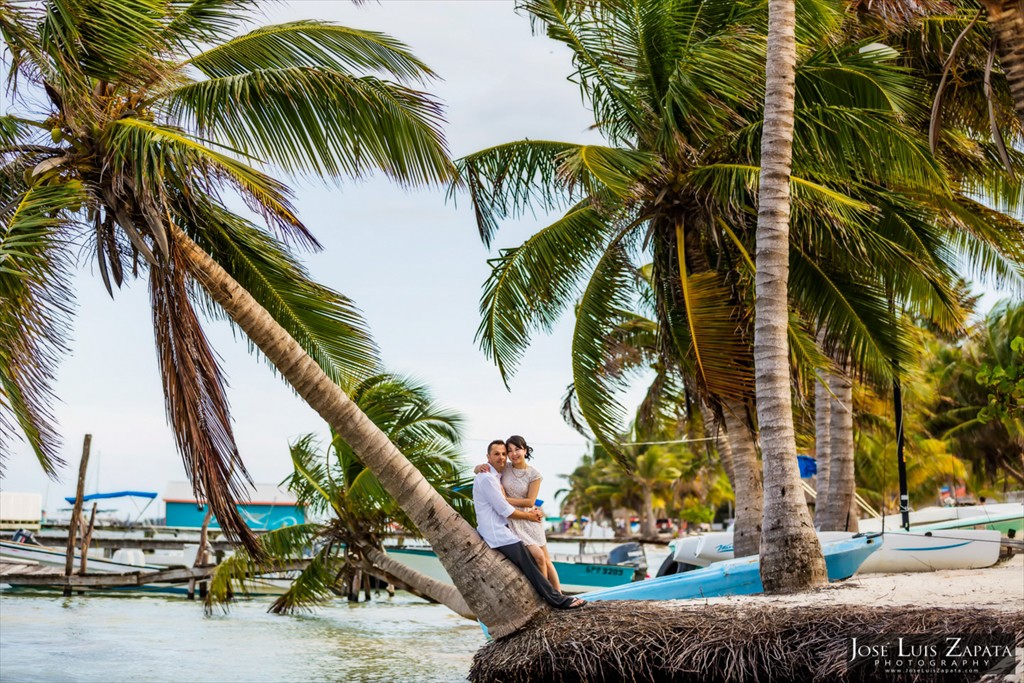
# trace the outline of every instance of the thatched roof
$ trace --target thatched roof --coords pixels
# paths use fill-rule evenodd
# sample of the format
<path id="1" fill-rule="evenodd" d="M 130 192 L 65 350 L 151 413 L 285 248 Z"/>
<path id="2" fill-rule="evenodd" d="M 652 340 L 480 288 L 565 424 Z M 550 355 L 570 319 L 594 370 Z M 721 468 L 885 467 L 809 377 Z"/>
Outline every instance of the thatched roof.
<path id="1" fill-rule="evenodd" d="M 1011 611 L 851 606 L 803 607 L 712 605 L 680 606 L 676 603 L 610 601 L 590 604 L 580 610 L 551 612 L 515 635 L 488 644 L 476 653 L 469 677 L 471 681 L 529 682 L 694 681 L 871 681 L 978 680 L 980 674 L 937 676 L 928 672 L 899 676 L 865 663 L 848 670 L 850 637 L 879 636 L 883 638 L 926 636 L 939 642 L 947 635 L 1014 634 L 1019 648 L 1024 642 L 1024 613 Z"/>
<path id="2" fill-rule="evenodd" d="M 910 24 L 924 16 L 953 13 L 956 8 L 949 0 L 852 0 L 850 4 L 852 9 L 863 19 L 872 20 L 889 28 L 896 28 Z"/>

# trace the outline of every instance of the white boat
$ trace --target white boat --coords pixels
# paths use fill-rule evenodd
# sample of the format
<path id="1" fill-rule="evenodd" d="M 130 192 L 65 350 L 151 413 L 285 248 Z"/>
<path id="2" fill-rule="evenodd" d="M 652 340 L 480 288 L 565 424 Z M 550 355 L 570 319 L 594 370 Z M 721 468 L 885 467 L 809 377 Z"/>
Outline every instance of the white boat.
<path id="1" fill-rule="evenodd" d="M 923 508 L 909 512 L 909 520 L 911 528 L 978 517 L 1002 518 L 1007 515 L 1024 516 L 1024 504 L 1018 503 L 999 503 L 994 504 L 948 507 L 941 507 L 935 506 Z M 861 519 L 858 524 L 858 531 L 863 532 L 889 531 L 901 528 L 902 522 L 902 514 L 891 514 L 883 518 Z"/>
<path id="2" fill-rule="evenodd" d="M 63 569 L 66 565 L 66 550 L 29 543 L 24 543 L 9 541 L 0 541 L 0 559 L 15 562 L 29 561 L 45 566 L 51 566 Z M 118 550 L 111 559 L 95 556 L 92 552 L 88 555 L 87 570 L 97 572 L 123 573 L 139 571 L 158 571 L 166 567 L 146 564 L 142 561 L 143 557 L 142 552 L 137 550 L 133 553 Z M 77 571 L 81 564 L 81 550 L 75 549 L 73 567 Z"/>
<path id="3" fill-rule="evenodd" d="M 880 537 L 881 547 L 863 562 L 858 573 L 916 572 L 946 569 L 971 569 L 991 566 L 999 560 L 1001 534 L 997 530 L 954 529 L 952 530 L 916 531 L 906 532 L 899 530 L 887 531 Z M 716 562 L 733 559 L 732 532 L 720 532 L 679 539 L 673 542 L 673 554 L 669 557 L 680 566 L 704 567 Z M 818 532 L 819 540 L 824 544 L 852 538 L 854 534 L 847 532 Z M 666 573 L 672 567 L 662 566 Z"/>
<path id="4" fill-rule="evenodd" d="M 64 569 L 66 565 L 66 550 L 32 543 L 8 541 L 0 541 L 0 560 L 15 563 L 48 566 Z M 91 550 L 88 556 L 87 571 L 91 573 L 105 573 L 122 574 L 136 572 L 157 572 L 167 569 L 167 565 L 149 564 L 143 562 L 144 555 L 140 549 L 118 549 L 112 558 L 94 557 Z M 245 581 L 244 588 L 241 592 L 249 596 L 283 594 L 291 584 L 291 579 L 265 578 L 252 578 Z M 135 587 L 118 588 L 117 590 L 136 590 L 148 592 L 177 593 L 187 593 L 187 588 L 181 584 L 156 583 Z M 75 572 L 80 567 L 81 559 L 80 550 L 76 549 L 73 564 Z M 194 562 L 195 550 L 191 554 Z"/>

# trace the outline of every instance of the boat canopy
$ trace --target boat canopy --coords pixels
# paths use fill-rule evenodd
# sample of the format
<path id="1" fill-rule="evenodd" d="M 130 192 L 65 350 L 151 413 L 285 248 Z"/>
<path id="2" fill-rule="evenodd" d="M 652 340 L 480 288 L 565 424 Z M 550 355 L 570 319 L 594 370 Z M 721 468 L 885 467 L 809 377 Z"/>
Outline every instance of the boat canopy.
<path id="1" fill-rule="evenodd" d="M 155 499 L 158 494 L 154 492 L 136 491 L 119 491 L 117 492 L 88 494 L 83 496 L 82 501 L 86 502 L 94 500 L 124 497 L 138 497 L 151 499 Z M 75 503 L 76 497 L 64 497 L 68 503 Z"/>

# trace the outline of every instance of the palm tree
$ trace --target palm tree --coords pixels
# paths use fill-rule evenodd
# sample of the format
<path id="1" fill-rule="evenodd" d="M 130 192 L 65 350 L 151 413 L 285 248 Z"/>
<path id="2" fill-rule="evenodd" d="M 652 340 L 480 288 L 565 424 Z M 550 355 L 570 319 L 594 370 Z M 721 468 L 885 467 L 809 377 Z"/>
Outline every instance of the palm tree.
<path id="1" fill-rule="evenodd" d="M 412 86 L 434 75 L 400 43 L 384 35 L 309 20 L 266 26 L 224 40 L 252 16 L 256 3 L 222 0 L 167 3 L 162 0 L 41 0 L 29 4 L 0 0 L 0 20 L 16 102 L 37 102 L 46 109 L 41 119 L 9 113 L 0 118 L 2 170 L 0 253 L 4 355 L 2 378 L 5 440 L 16 424 L 49 470 L 55 465 L 54 429 L 46 411 L 52 367 L 62 350 L 59 339 L 67 285 L 67 256 L 84 247 L 96 256 L 97 270 L 110 290 L 139 275 L 148 277 L 157 347 L 169 418 L 191 479 L 226 529 L 256 555 L 260 549 L 233 507 L 248 477 L 234 444 L 220 370 L 202 332 L 191 296 L 217 317 L 226 317 L 353 449 L 433 546 L 469 605 L 498 638 L 521 626 L 542 608 L 516 569 L 492 552 L 343 390 L 376 370 L 375 351 L 362 320 L 347 299 L 312 282 L 284 245 L 284 239 L 315 248 L 317 242 L 296 215 L 288 188 L 259 169 L 262 164 L 339 179 L 379 170 L 404 186 L 445 182 L 453 170 L 445 152 L 440 105 Z M 237 197 L 262 218 L 269 231 L 228 208 L 228 194 Z"/>
<path id="2" fill-rule="evenodd" d="M 799 482 L 789 376 L 788 322 L 790 184 L 796 92 L 795 83 L 797 57 L 795 0 L 769 0 L 769 19 L 767 45 L 767 70 L 757 222 L 755 333 L 754 350 L 758 418 L 764 467 L 764 512 L 761 541 L 761 577 L 766 592 L 791 592 L 828 580 L 824 560 Z"/>
<path id="3" fill-rule="evenodd" d="M 763 3 L 709 2 L 648 3 L 641 12 L 627 2 L 564 3 L 536 1 L 523 4 L 554 38 L 574 50 L 577 78 L 611 147 L 534 140 L 502 144 L 459 160 L 460 179 L 469 189 L 484 242 L 489 242 L 502 219 L 535 208 L 569 210 L 516 249 L 502 250 L 484 290 L 479 340 L 507 382 L 534 332 L 550 329 L 561 312 L 578 301 L 573 346 L 573 379 L 583 415 L 596 438 L 619 458 L 626 410 L 614 400 L 626 382 L 604 370 L 619 341 L 613 332 L 638 299 L 632 283 L 647 276 L 637 263 L 650 263 L 651 295 L 644 300 L 656 322 L 657 356 L 720 415 L 731 443 L 737 506 L 759 506 L 747 528 L 756 539 L 761 513 L 753 418 L 754 387 L 751 321 L 755 287 L 754 220 L 763 104 L 749 75 L 762 71 L 766 22 Z M 901 321 L 888 309 L 892 291 L 931 316 L 959 319 L 948 284 L 956 268 L 945 247 L 948 234 L 960 243 L 985 240 L 976 206 L 950 189 L 944 170 L 928 155 L 920 135 L 903 123 L 914 106 L 914 81 L 893 63 L 893 53 L 861 43 L 837 46 L 836 35 L 844 20 L 843 3 L 802 4 L 801 40 L 806 47 L 797 72 L 793 186 L 796 190 L 789 245 L 793 268 L 788 294 L 793 305 L 785 328 L 794 362 L 781 367 L 800 375 L 827 364 L 813 340 L 819 328 L 826 330 L 824 349 L 855 360 L 859 369 L 891 378 L 892 359 L 905 360 L 910 350 L 899 334 Z M 1020 249 L 1018 236 L 1008 259 L 1015 263 Z"/>
<path id="4" fill-rule="evenodd" d="M 454 587 L 427 577 L 384 554 L 382 539 L 393 523 L 412 530 L 415 526 L 346 443 L 334 433 L 325 456 L 317 452 L 313 434 L 297 440 L 290 448 L 294 469 L 289 485 L 312 516 L 329 518 L 324 522 L 277 530 L 259 537 L 266 559 L 254 561 L 243 549 L 220 565 L 212 579 L 207 605 L 226 601 L 233 583 L 244 585 L 245 576 L 268 571 L 291 560 L 301 560 L 305 549 L 315 544 L 320 546 L 307 567 L 296 577 L 288 591 L 273 603 L 270 612 L 293 612 L 332 600 L 341 586 L 349 586 L 349 594 L 358 593 L 358 572 L 365 571 L 445 606 L 460 614 L 473 618 L 471 610 Z M 459 459 L 462 417 L 436 406 L 427 388 L 403 377 L 380 373 L 361 382 L 351 392 L 352 401 L 388 436 L 440 495 L 462 515 L 473 521 L 474 515 L 471 499 L 458 491 L 468 484 L 460 474 L 464 464 Z"/>

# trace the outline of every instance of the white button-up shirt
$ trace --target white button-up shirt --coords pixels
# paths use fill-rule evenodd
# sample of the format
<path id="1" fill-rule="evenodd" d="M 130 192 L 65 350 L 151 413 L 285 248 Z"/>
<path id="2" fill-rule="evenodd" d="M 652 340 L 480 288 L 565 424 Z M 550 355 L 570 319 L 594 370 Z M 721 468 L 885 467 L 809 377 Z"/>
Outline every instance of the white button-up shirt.
<path id="1" fill-rule="evenodd" d="M 475 475 L 473 490 L 473 497 L 478 525 L 477 530 L 489 547 L 496 548 L 516 543 L 521 540 L 507 527 L 508 519 L 516 509 L 508 503 L 502 493 L 499 479 L 500 475 L 493 466 L 488 465 L 488 470 Z"/>

